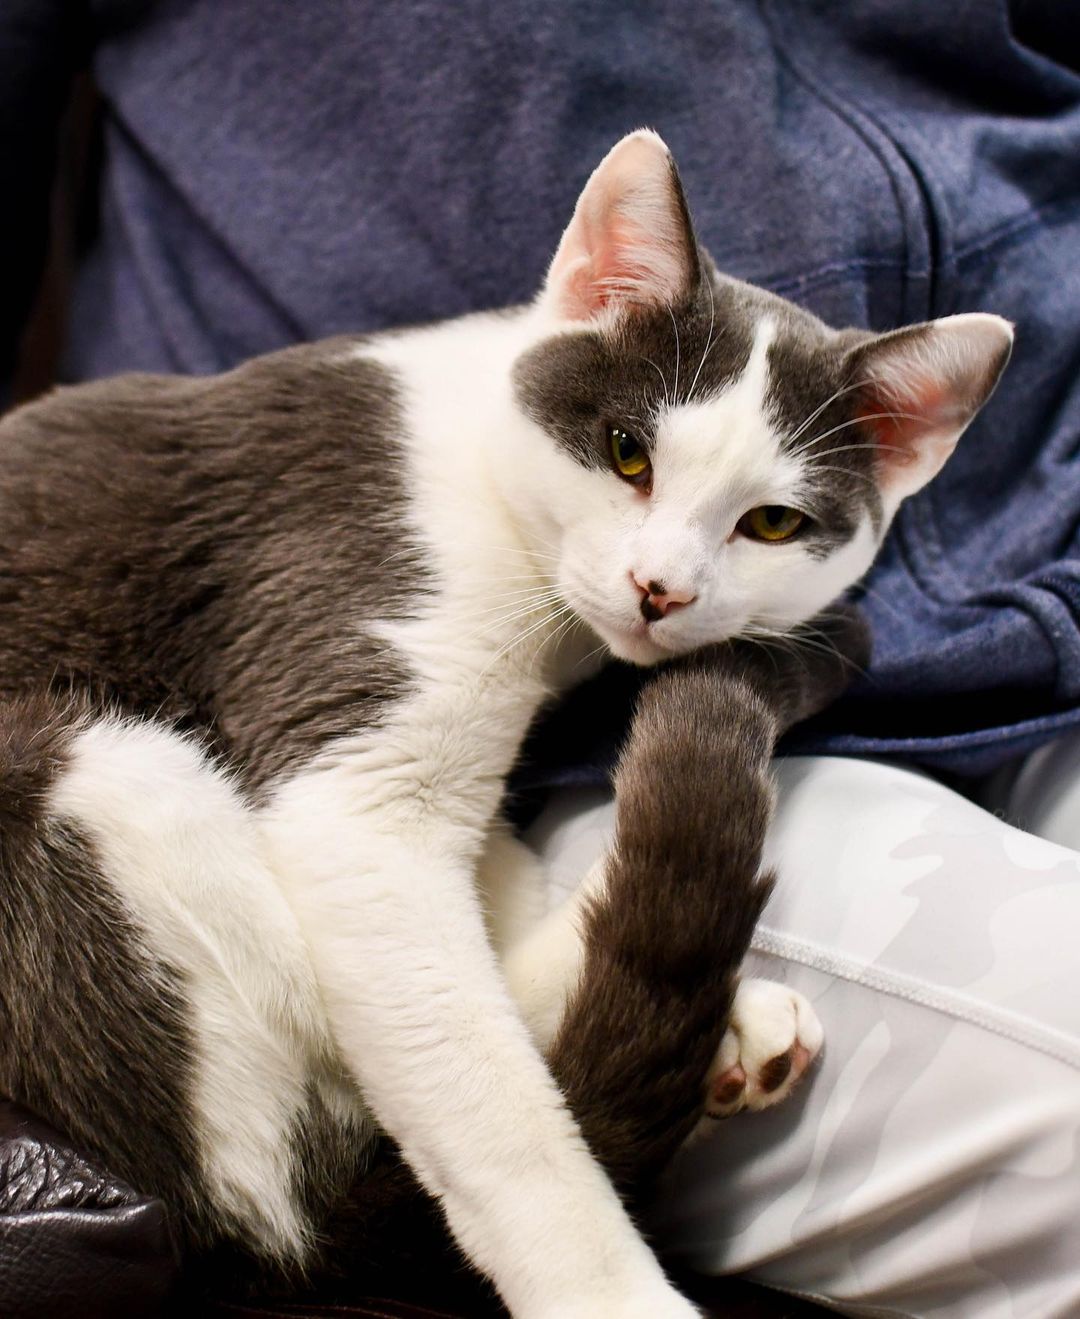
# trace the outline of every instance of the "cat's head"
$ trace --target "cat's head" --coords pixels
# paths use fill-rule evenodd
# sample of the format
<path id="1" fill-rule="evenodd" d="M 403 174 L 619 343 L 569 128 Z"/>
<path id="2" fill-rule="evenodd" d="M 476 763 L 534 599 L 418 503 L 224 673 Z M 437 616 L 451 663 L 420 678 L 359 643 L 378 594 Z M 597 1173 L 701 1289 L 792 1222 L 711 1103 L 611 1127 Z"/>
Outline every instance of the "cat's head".
<path id="1" fill-rule="evenodd" d="M 1011 352 L 1012 327 L 998 316 L 959 315 L 878 335 L 856 330 L 835 331 L 789 302 L 718 273 L 695 238 L 676 168 L 661 138 L 644 130 L 621 140 L 591 176 L 559 247 L 533 314 L 542 328 L 539 341 L 515 364 L 514 385 L 519 403 L 546 435 L 530 476 L 535 524 L 558 555 L 557 581 L 565 599 L 617 656 L 646 664 L 728 637 L 786 631 L 818 612 L 866 572 L 900 503 L 934 477 L 997 382 Z"/>

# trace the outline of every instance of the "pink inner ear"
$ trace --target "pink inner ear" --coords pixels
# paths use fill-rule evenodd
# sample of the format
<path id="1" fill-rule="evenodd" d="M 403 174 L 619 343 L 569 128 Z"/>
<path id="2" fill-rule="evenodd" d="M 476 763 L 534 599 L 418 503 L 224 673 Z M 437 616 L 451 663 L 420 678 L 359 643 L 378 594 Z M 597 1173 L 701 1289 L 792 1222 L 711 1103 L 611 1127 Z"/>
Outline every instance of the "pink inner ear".
<path id="1" fill-rule="evenodd" d="M 639 228 L 625 219 L 610 218 L 606 229 L 593 233 L 591 250 L 572 267 L 567 282 L 567 305 L 578 315 L 592 316 L 602 311 L 642 274 L 640 264 L 628 259 L 636 243 L 641 241 Z"/>
<path id="2" fill-rule="evenodd" d="M 666 147 L 656 135 L 642 129 L 619 142 L 595 170 L 582 194 L 550 268 L 544 296 L 560 316 L 573 320 L 590 319 L 623 305 L 663 305 L 672 302 L 688 284 L 696 269 L 693 241 L 678 180 Z"/>
<path id="3" fill-rule="evenodd" d="M 593 293 L 599 309 L 605 307 L 614 296 L 623 296 L 648 279 L 650 272 L 642 258 L 648 239 L 639 226 L 622 216 L 615 216 L 609 222 L 602 244 L 595 256 L 593 278 L 595 286 Z"/>
<path id="4" fill-rule="evenodd" d="M 878 458 L 883 468 L 904 467 L 924 459 L 926 444 L 936 435 L 948 429 L 950 390 L 938 379 L 923 376 L 906 378 L 902 389 L 869 387 L 861 396 L 856 416 L 873 438 L 878 447 Z"/>
<path id="5" fill-rule="evenodd" d="M 649 237 L 636 222 L 613 211 L 607 215 L 605 224 L 591 226 L 589 249 L 570 271 L 567 281 L 567 306 L 577 315 L 593 316 L 601 312 L 613 302 L 632 300 L 657 279 L 649 263 Z M 653 248 L 659 248 L 659 242 L 653 238 Z"/>

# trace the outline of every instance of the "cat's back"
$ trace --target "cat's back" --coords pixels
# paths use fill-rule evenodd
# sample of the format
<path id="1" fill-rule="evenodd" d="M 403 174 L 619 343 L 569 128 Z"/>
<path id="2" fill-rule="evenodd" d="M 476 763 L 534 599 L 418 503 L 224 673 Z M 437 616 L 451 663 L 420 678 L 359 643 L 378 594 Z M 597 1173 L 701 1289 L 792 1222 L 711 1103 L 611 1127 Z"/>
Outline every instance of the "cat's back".
<path id="1" fill-rule="evenodd" d="M 138 525 L 161 519 L 176 524 L 201 490 L 209 496 L 202 511 L 211 516 L 217 503 L 228 502 L 235 514 L 290 476 L 301 481 L 308 497 L 333 488 L 329 475 L 345 476 L 366 462 L 366 484 L 378 483 L 379 471 L 398 445 L 397 387 L 392 373 L 365 355 L 363 341 L 338 338 L 259 356 L 228 372 L 212 376 L 128 374 L 59 389 L 0 418 L 0 534 L 5 554 L 13 547 L 8 532 L 15 528 L 30 536 L 63 526 L 78 508 L 75 524 L 100 526 L 118 511 L 130 512 Z"/>
<path id="2" fill-rule="evenodd" d="M 175 697 L 210 718 L 244 701 L 258 701 L 267 671 L 288 663 L 293 689 L 303 696 L 305 659 L 334 651 L 376 602 L 384 617 L 394 603 L 394 573 L 404 588 L 416 586 L 402 532 L 407 502 L 396 379 L 386 367 L 366 358 L 356 340 L 338 339 L 270 354 L 216 377 L 127 376 L 60 389 L 0 421 L 0 693 L 54 678 L 90 679 L 132 705 L 158 707 Z M 375 571 L 391 555 L 397 567 Z"/>

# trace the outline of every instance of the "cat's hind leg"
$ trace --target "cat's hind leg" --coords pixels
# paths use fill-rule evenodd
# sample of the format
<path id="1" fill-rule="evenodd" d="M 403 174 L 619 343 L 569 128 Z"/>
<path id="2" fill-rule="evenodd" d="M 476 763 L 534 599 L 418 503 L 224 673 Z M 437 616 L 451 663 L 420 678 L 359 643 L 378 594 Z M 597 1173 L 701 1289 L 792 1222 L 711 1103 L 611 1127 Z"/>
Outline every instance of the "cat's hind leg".
<path id="1" fill-rule="evenodd" d="M 163 1197 L 186 1244 L 204 1247 L 223 1237 L 238 1240 L 258 1255 L 288 1262 L 303 1259 L 310 1244 L 296 1137 L 312 1102 L 310 1081 L 320 1043 L 318 998 L 296 926 L 263 861 L 248 812 L 232 785 L 196 742 L 153 722 L 106 712 L 77 697 L 36 696 L 0 704 L 0 1072 L 0 1090 L 40 1112 L 137 1188 Z"/>
<path id="2" fill-rule="evenodd" d="M 482 905 L 485 923 L 492 946 L 500 957 L 509 949 L 526 937 L 543 919 L 548 907 L 548 885 L 545 870 L 538 855 L 514 834 L 508 822 L 500 819 L 489 830 L 477 869 L 477 891 Z"/>
<path id="3" fill-rule="evenodd" d="M 824 1030 L 809 1000 L 780 982 L 746 977 L 739 982 L 726 1031 L 708 1078 L 705 1117 L 716 1120 L 744 1111 L 759 1111 L 785 1101 L 816 1059 L 824 1041 Z"/>
<path id="4" fill-rule="evenodd" d="M 738 982 L 726 1031 L 709 1072 L 704 1092 L 705 1117 L 718 1120 L 745 1110 L 758 1111 L 784 1101 L 816 1060 L 824 1041 L 823 1028 L 809 1000 L 781 983 L 746 977 Z M 505 950 L 503 966 L 511 991 L 536 1042 L 546 1050 L 554 1040 L 569 1000 L 581 977 L 585 954 L 583 934 L 588 904 L 604 898 L 606 860 L 597 860 L 570 899 L 535 922 L 534 927 Z M 530 853 L 533 865 L 540 867 L 539 859 Z"/>

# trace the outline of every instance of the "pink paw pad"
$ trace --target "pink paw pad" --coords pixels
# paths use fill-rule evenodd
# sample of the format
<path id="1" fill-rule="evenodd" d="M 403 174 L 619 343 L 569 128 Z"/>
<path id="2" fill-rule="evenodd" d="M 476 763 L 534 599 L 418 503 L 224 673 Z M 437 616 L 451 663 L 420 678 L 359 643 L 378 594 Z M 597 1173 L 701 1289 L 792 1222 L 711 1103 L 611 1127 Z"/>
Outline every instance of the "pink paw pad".
<path id="1" fill-rule="evenodd" d="M 747 1109 L 758 1110 L 775 1105 L 787 1097 L 818 1055 L 823 1041 L 822 1027 L 806 998 L 778 983 L 749 979 L 740 984 L 728 1028 L 708 1080 L 706 1116 L 717 1120 Z"/>

